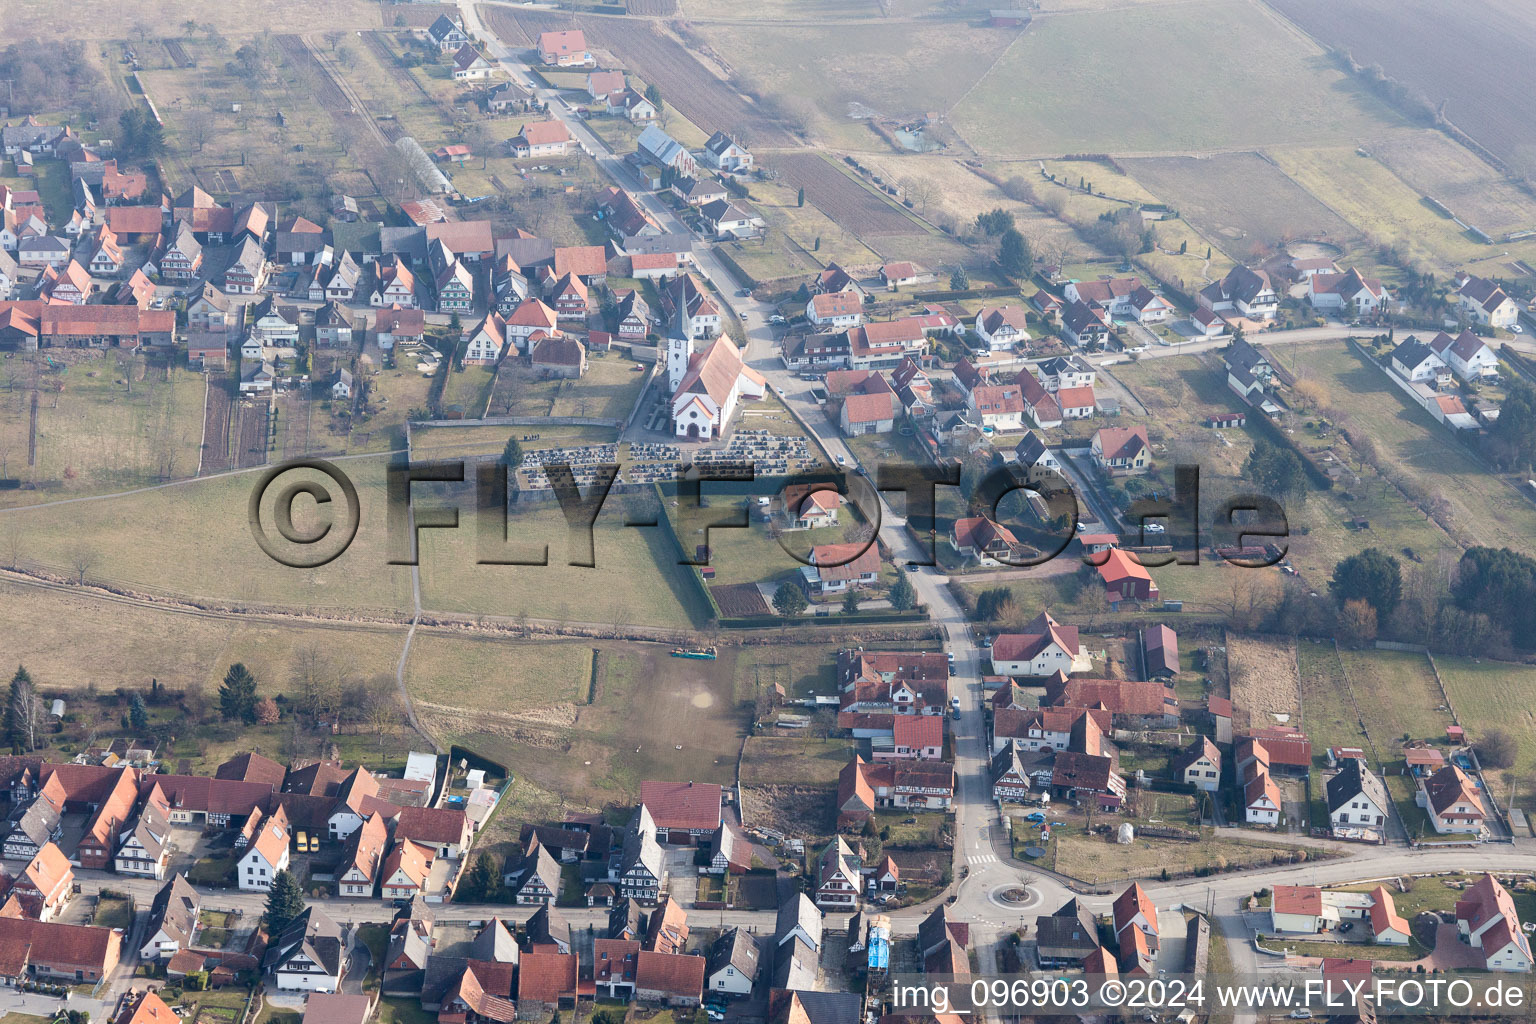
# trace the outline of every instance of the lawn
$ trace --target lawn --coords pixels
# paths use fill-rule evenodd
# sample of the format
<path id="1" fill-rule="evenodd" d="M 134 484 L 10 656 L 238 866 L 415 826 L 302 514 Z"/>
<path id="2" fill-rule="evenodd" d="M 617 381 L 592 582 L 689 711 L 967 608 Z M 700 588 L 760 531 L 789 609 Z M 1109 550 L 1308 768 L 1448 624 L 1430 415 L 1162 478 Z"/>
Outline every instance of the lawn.
<path id="1" fill-rule="evenodd" d="M 51 370 L 41 356 L 17 352 L 6 361 L 2 375 L 9 386 L 0 396 L 0 474 L 37 485 L 37 490 L 3 492 L 3 504 L 13 505 L 137 487 L 197 475 L 203 424 L 205 383 L 202 375 L 139 356 L 115 350 L 98 353 L 67 353 L 60 371 Z M 27 464 L 33 393 L 38 397 L 36 465 Z"/>
<path id="2" fill-rule="evenodd" d="M 485 413 L 496 376 L 495 369 L 481 366 L 468 366 L 461 368 L 455 366 L 449 373 L 441 404 L 444 410 L 461 410 L 463 418 L 481 418 Z"/>
<path id="3" fill-rule="evenodd" d="M 483 708 L 486 714 L 514 717 L 523 713 L 546 714 L 551 707 L 567 708 L 586 704 L 591 690 L 594 651 L 590 644 L 573 642 L 527 641 L 422 635 L 413 642 L 406 669 L 406 683 L 419 709 L 424 713 L 468 707 Z"/>
<path id="4" fill-rule="evenodd" d="M 447 611 L 572 622 L 649 625 L 686 629 L 703 624 L 709 613 L 677 562 L 677 553 L 661 528 L 625 528 L 623 502 L 610 499 L 592 529 L 594 567 L 570 566 L 570 560 L 588 558 L 584 537 L 578 544 L 554 502 L 537 505 L 508 517 L 508 536 L 521 546 L 517 557 L 538 559 L 547 545 L 548 565 L 477 565 L 476 530 L 468 513 L 461 513 L 461 529 L 421 531 L 421 581 L 424 606 Z M 461 498 L 459 507 L 472 508 L 472 498 Z"/>
<path id="5" fill-rule="evenodd" d="M 635 370 L 637 363 L 616 352 L 589 356 L 587 373 L 578 380 L 541 380 L 531 371 L 518 371 L 511 386 L 512 404 L 504 414 L 499 407 L 496 415 L 597 418 L 625 422 L 639 397 L 646 374 Z M 497 396 L 498 407 L 506 396 L 503 391 L 507 386 L 504 380 Z"/>
<path id="6" fill-rule="evenodd" d="M 79 576 L 77 559 L 84 559 L 86 582 L 110 583 L 122 589 L 241 604 L 404 611 L 411 606 L 410 573 L 405 566 L 389 566 L 385 508 L 385 460 L 358 459 L 344 464 L 344 472 L 357 485 L 361 523 L 354 542 L 337 560 L 315 569 L 295 569 L 272 560 L 255 544 L 247 504 L 260 478 L 255 472 L 232 475 L 96 501 L 38 509 L 13 509 L 0 516 L 0 530 L 16 533 L 20 558 L 66 578 Z M 315 504 L 303 497 L 294 505 L 296 527 L 306 531 L 316 526 Z M 276 537 L 269 503 L 262 512 L 269 535 Z M 282 485 L 313 473 L 302 469 L 282 476 Z M 317 478 L 333 491 L 337 486 L 323 476 Z"/>
<path id="7" fill-rule="evenodd" d="M 1350 699 L 1349 690 L 1338 655 L 1332 643 L 1299 638 L 1296 651 L 1299 670 L 1302 711 L 1300 726 L 1312 741 L 1315 762 L 1321 762 L 1327 749 L 1334 746 L 1354 746 L 1370 750 Z M 1396 759 L 1396 745 L 1378 750 L 1388 762 Z"/>
<path id="8" fill-rule="evenodd" d="M 665 645 L 599 641 L 584 646 L 588 657 L 597 649 L 595 701 L 587 705 L 584 685 L 579 703 L 571 699 L 572 684 L 586 680 L 546 680 L 540 671 L 548 665 L 563 673 L 582 656 L 572 644 L 567 661 L 534 661 L 531 669 L 515 653 L 506 660 L 500 676 L 486 676 L 478 686 L 464 686 L 459 701 L 423 705 L 422 721 L 445 741 L 460 742 L 508 766 L 517 775 L 512 795 L 524 808 L 521 814 L 503 808 L 496 817 L 510 823 L 495 840 L 501 853 L 517 822 L 549 816 L 559 806 L 570 808 L 632 803 L 642 779 L 669 779 L 732 783 L 748 710 L 736 682 L 738 649 L 724 647 L 715 661 L 672 659 Z M 533 695 L 546 686 L 551 693 L 541 706 L 517 692 L 520 685 Z M 518 711 L 500 711 L 503 699 L 521 703 Z M 509 651 L 529 651 L 509 643 Z"/>
<path id="9" fill-rule="evenodd" d="M 45 690 L 69 691 L 94 686 L 100 691 L 145 686 L 151 677 L 173 691 L 196 685 L 213 694 L 230 663 L 243 661 L 256 677 L 259 693 L 276 694 L 290 688 L 295 656 L 310 648 L 318 649 L 364 678 L 392 671 L 404 642 L 405 626 L 333 625 L 245 616 L 212 616 L 181 609 L 124 603 L 91 590 L 46 589 L 6 582 L 0 584 L 0 603 L 5 606 L 9 628 L 0 639 L 0 656 L 7 664 L 24 663 Z M 83 633 L 69 624 L 92 621 L 92 629 Z"/>
<path id="10" fill-rule="evenodd" d="M 104 928 L 121 928 L 126 932 L 131 926 L 133 919 L 132 903 L 125 897 L 107 896 L 103 894 L 99 897 L 92 922 L 94 926 Z"/>
<path id="11" fill-rule="evenodd" d="M 745 784 L 756 785 L 802 784 L 817 785 L 835 784 L 839 773 L 852 758 L 859 744 L 846 738 L 823 738 L 815 727 L 799 730 L 776 729 L 769 727 L 759 734 L 748 737 L 743 749 L 741 781 Z"/>
<path id="12" fill-rule="evenodd" d="M 953 123 L 974 147 L 990 155 L 1020 158 L 1082 152 L 1189 151 L 1304 142 L 1347 141 L 1397 118 L 1352 86 L 1321 50 L 1260 5 L 1244 0 L 1217 0 L 1174 7 L 1125 5 L 1038 18 L 950 113 Z M 1264 38 L 1263 48 L 1212 49 L 1209 41 L 1220 38 Z"/>
<path id="13" fill-rule="evenodd" d="M 1054 857 L 1053 870 L 1094 885 L 1134 878 L 1156 877 L 1165 870 L 1171 875 L 1193 873 L 1204 869 L 1217 871 L 1240 867 L 1292 863 L 1293 847 L 1219 838 L 1205 838 L 1196 842 L 1137 837 L 1129 847 L 1117 844 L 1113 834 L 1087 835 L 1078 827 L 1053 827 L 1048 859 Z"/>
<path id="14" fill-rule="evenodd" d="M 1385 762 L 1395 761 L 1404 740 L 1437 740 L 1443 738 L 1452 718 L 1447 712 L 1438 710 L 1444 703 L 1427 660 L 1422 654 L 1379 650 L 1341 651 L 1341 660 L 1351 691 L 1377 755 Z"/>
<path id="15" fill-rule="evenodd" d="M 1372 366 L 1338 342 L 1324 345 L 1286 346 L 1278 357 L 1291 370 L 1319 379 L 1330 395 L 1329 405 L 1343 410 L 1356 428 L 1372 437 L 1381 463 L 1390 475 L 1444 500 L 1449 513 L 1445 516 L 1455 540 L 1461 545 L 1507 546 L 1528 553 L 1536 552 L 1536 508 L 1508 482 L 1485 469 L 1448 431 L 1417 406 L 1410 406 L 1379 367 Z M 1372 543 L 1383 546 L 1380 539 L 1369 535 L 1356 548 Z M 1426 551 L 1414 549 L 1422 558 Z M 1372 534 L 1378 530 L 1372 519 Z"/>
<path id="16" fill-rule="evenodd" d="M 1481 659 L 1436 656 L 1436 664 L 1459 721 L 1473 742 L 1494 728 L 1501 728 L 1512 734 L 1520 744 L 1511 773 L 1492 769 L 1484 774 L 1500 803 L 1507 806 L 1509 797 L 1507 773 L 1517 782 L 1528 780 L 1536 761 L 1536 668 Z M 1516 791 L 1515 804 L 1530 813 L 1536 812 L 1536 794 L 1528 783 Z"/>

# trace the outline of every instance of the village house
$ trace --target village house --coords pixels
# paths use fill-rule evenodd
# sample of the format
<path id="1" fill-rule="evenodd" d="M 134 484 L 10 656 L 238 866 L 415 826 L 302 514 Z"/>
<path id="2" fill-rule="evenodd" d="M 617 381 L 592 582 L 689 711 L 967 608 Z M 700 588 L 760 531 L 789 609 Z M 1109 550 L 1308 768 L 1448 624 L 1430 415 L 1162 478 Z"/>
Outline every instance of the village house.
<path id="1" fill-rule="evenodd" d="M 369 305 L 378 308 L 398 306 L 403 309 L 417 309 L 415 276 L 405 263 L 394 257 L 386 256 L 373 263 L 373 281 L 369 296 Z"/>
<path id="2" fill-rule="evenodd" d="M 46 923 L 61 913 L 71 896 L 74 882 L 73 871 L 68 859 L 55 843 L 50 841 L 44 843 L 37 853 L 14 879 L 13 889 L 21 900 L 28 915 Z"/>
<path id="3" fill-rule="evenodd" d="M 427 38 L 438 47 L 440 52 L 452 51 L 469 42 L 469 38 L 462 28 L 458 18 L 441 15 L 427 29 Z"/>
<path id="4" fill-rule="evenodd" d="M 1267 272 L 1240 265 L 1235 267 L 1221 280 L 1206 286 L 1197 296 L 1200 306 L 1215 313 L 1233 313 L 1249 319 L 1262 321 L 1274 318 L 1278 311 L 1279 299 Z"/>
<path id="5" fill-rule="evenodd" d="M 341 928 L 318 907 L 309 906 L 290 922 L 268 945 L 263 962 L 265 969 L 273 978 L 279 991 L 337 992 L 347 965 L 346 950 L 341 937 Z"/>
<path id="6" fill-rule="evenodd" d="M 1419 777 L 1415 803 L 1426 811 L 1432 827 L 1440 834 L 1480 834 L 1484 829 L 1485 809 L 1478 789 L 1467 774 L 1457 765 L 1449 763 L 1428 777 Z"/>
<path id="7" fill-rule="evenodd" d="M 611 115 L 621 115 L 631 122 L 637 124 L 655 121 L 660 115 L 658 108 L 642 94 L 631 88 L 627 88 L 610 94 L 607 98 L 605 112 Z"/>
<path id="8" fill-rule="evenodd" d="M 1508 329 L 1519 322 L 1520 306 L 1496 283 L 1480 277 L 1466 275 L 1458 279 L 1458 289 L 1455 295 L 1456 307 L 1470 322 L 1500 329 Z"/>
<path id="9" fill-rule="evenodd" d="M 351 345 L 354 333 L 348 312 L 333 300 L 328 300 L 315 314 L 315 329 L 316 343 L 323 347 L 329 347 Z"/>
<path id="10" fill-rule="evenodd" d="M 1484 967 L 1490 971 L 1525 972 L 1532 970 L 1533 960 L 1530 946 L 1510 893 L 1490 874 L 1484 873 L 1454 906 L 1458 933 L 1461 940 L 1482 953 Z"/>
<path id="11" fill-rule="evenodd" d="M 387 827 L 381 814 L 376 813 L 369 816 L 364 822 L 348 839 L 337 868 L 337 895 L 345 897 L 373 897 L 378 878 L 380 864 L 388 839 Z"/>
<path id="12" fill-rule="evenodd" d="M 705 987 L 709 992 L 731 998 L 750 996 L 757 977 L 761 953 L 756 939 L 751 933 L 740 928 L 732 928 L 719 936 L 710 948 L 705 975 Z"/>
<path id="13" fill-rule="evenodd" d="M 1242 790 L 1242 803 L 1245 821 L 1250 824 L 1276 825 L 1280 822 L 1281 800 L 1279 788 L 1271 776 L 1269 753 L 1264 743 L 1249 737 L 1243 737 L 1234 748 L 1234 757 Z"/>
<path id="14" fill-rule="evenodd" d="M 66 983 L 98 983 L 114 971 L 121 959 L 123 935 L 120 930 L 48 922 L 22 917 L 0 917 L 0 946 L 11 951 L 0 968 L 7 984 L 12 985 L 25 978 Z"/>
<path id="15" fill-rule="evenodd" d="M 1044 678 L 1060 673 L 1064 675 L 1092 670 L 1091 655 L 1080 649 L 1077 626 L 1063 626 L 1047 613 L 1043 611 L 1018 633 L 1002 633 L 995 637 L 989 655 L 993 672 L 1001 676 Z"/>
<path id="16" fill-rule="evenodd" d="M 842 836 L 837 836 L 828 845 L 817 860 L 814 881 L 814 900 L 817 906 L 827 909 L 849 909 L 856 905 L 862 890 L 862 867 L 848 843 Z"/>
<path id="17" fill-rule="evenodd" d="M 709 835 L 719 828 L 722 820 L 722 788 L 719 784 L 644 780 L 641 784 L 640 797 L 655 824 L 658 834 L 665 834 L 667 842 L 685 844 Z"/>
<path id="18" fill-rule="evenodd" d="M 263 820 L 237 863 L 237 882 L 240 889 L 250 891 L 268 891 L 277 873 L 288 868 L 290 860 L 290 839 L 285 819 L 280 809 Z"/>
<path id="19" fill-rule="evenodd" d="M 1219 748 L 1207 737 L 1201 737 L 1171 761 L 1170 766 L 1177 780 L 1207 792 L 1216 792 L 1220 789 L 1221 755 Z"/>
<path id="20" fill-rule="evenodd" d="M 706 164 L 717 170 L 730 173 L 744 173 L 750 171 L 754 164 L 753 155 L 723 132 L 716 131 L 706 142 L 701 152 L 702 158 Z"/>
<path id="21" fill-rule="evenodd" d="M 1109 316 L 1100 308 L 1080 302 L 1070 302 L 1062 310 L 1061 332 L 1074 345 L 1092 351 L 1106 345 L 1109 334 Z"/>
<path id="22" fill-rule="evenodd" d="M 936 276 L 911 261 L 891 261 L 882 265 L 878 273 L 879 278 L 889 292 L 934 281 Z"/>
<path id="23" fill-rule="evenodd" d="M 1091 389 L 1096 382 L 1096 369 L 1081 357 L 1074 355 L 1052 357 L 1034 366 L 1034 374 L 1048 393 L 1055 394 L 1064 389 L 1085 388 Z"/>
<path id="24" fill-rule="evenodd" d="M 1391 803 L 1382 779 L 1369 771 L 1361 759 L 1347 758 L 1340 771 L 1327 781 L 1326 792 L 1330 823 L 1335 832 L 1362 829 L 1383 830 Z"/>
<path id="25" fill-rule="evenodd" d="M 765 220 L 745 205 L 721 199 L 708 203 L 699 208 L 700 217 L 713 233 L 716 239 L 724 240 L 756 237 L 766 226 Z"/>
<path id="26" fill-rule="evenodd" d="M 963 558 L 975 560 L 978 565 L 989 566 L 1014 563 L 1022 550 L 1020 543 L 1012 531 L 986 516 L 956 518 L 949 537 L 952 548 Z"/>
<path id="27" fill-rule="evenodd" d="M 578 339 L 562 335 L 543 337 L 534 342 L 530 350 L 529 359 L 531 368 L 542 376 L 552 378 L 578 378 L 584 375 L 587 365 L 586 346 Z"/>
<path id="28" fill-rule="evenodd" d="M 1091 440 L 1091 454 L 1096 464 L 1112 477 L 1144 472 L 1150 465 L 1151 451 L 1146 427 L 1139 424 L 1133 427 L 1105 427 L 1096 431 Z"/>
<path id="29" fill-rule="evenodd" d="M 793 530 L 818 529 L 837 525 L 839 518 L 839 510 L 844 498 L 835 490 L 827 488 L 812 489 L 810 485 L 788 485 L 782 495 L 782 513 L 785 528 Z"/>
<path id="30" fill-rule="evenodd" d="M 806 305 L 806 317 L 818 328 L 845 328 L 857 326 L 864 321 L 863 301 L 860 294 L 850 289 L 838 292 L 813 295 Z"/>
<path id="31" fill-rule="evenodd" d="M 1392 297 L 1380 280 L 1362 276 L 1355 268 L 1343 273 L 1317 273 L 1307 276 L 1307 297 L 1315 309 L 1341 311 L 1357 317 L 1374 315 L 1385 310 Z"/>
<path id="32" fill-rule="evenodd" d="M 856 543 L 818 545 L 813 547 L 810 554 L 810 564 L 801 567 L 802 578 L 813 595 L 819 597 L 869 587 L 878 583 L 881 562 L 877 546 L 871 543 Z"/>
<path id="33" fill-rule="evenodd" d="M 1486 343 L 1470 330 L 1464 330 L 1454 338 L 1445 332 L 1439 332 L 1429 343 L 1430 348 L 1457 376 L 1466 381 L 1477 381 L 1498 373 L 1498 359 Z"/>
<path id="34" fill-rule="evenodd" d="M 512 156 L 519 158 L 533 158 L 565 155 L 571 141 L 569 131 L 561 121 L 553 120 L 527 122 L 520 126 L 518 133 L 508 140 L 508 145 Z"/>
<path id="35" fill-rule="evenodd" d="M 491 77 L 495 71 L 495 65 L 488 60 L 470 43 L 465 43 L 455 54 L 453 60 L 452 76 L 455 81 L 473 81 Z"/>
<path id="36" fill-rule="evenodd" d="M 637 154 L 665 171 L 669 171 L 678 176 L 694 177 L 698 174 L 697 164 L 692 154 L 658 125 L 648 125 L 636 141 Z"/>
<path id="37" fill-rule="evenodd" d="M 397 837 L 393 847 L 381 866 L 379 874 L 381 896 L 386 899 L 407 899 L 419 894 L 428 896 L 428 883 L 435 858 L 435 850 L 407 839 Z"/>
<path id="38" fill-rule="evenodd" d="M 1391 355 L 1391 368 L 1402 378 L 1411 382 L 1426 381 L 1438 384 L 1442 381 L 1450 381 L 1450 372 L 1446 363 L 1427 345 L 1415 337 L 1409 337 L 1395 347 Z"/>
<path id="39" fill-rule="evenodd" d="M 1027 343 L 1030 339 L 1027 327 L 1026 311 L 1020 306 L 1004 305 L 997 307 L 983 307 L 976 315 L 974 331 L 987 351 L 1006 351 Z"/>
<path id="40" fill-rule="evenodd" d="M 539 34 L 537 49 L 540 62 L 547 66 L 570 67 L 587 66 L 593 64 L 593 58 L 587 47 L 583 32 L 577 28 L 572 30 L 548 31 Z"/>
<path id="41" fill-rule="evenodd" d="M 178 873 L 158 891 L 151 905 L 139 956 L 145 960 L 164 962 L 184 948 L 189 947 L 198 924 L 200 909 L 200 896 L 183 875 Z"/>

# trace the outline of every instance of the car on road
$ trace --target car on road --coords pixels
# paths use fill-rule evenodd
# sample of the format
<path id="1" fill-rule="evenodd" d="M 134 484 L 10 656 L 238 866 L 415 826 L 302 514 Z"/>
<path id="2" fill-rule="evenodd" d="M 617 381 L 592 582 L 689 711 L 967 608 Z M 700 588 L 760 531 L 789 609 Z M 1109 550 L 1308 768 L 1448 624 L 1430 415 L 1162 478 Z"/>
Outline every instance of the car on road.
<path id="1" fill-rule="evenodd" d="M 769 322 L 773 324 L 784 324 L 788 322 L 782 315 L 776 314 L 769 317 Z"/>
<path id="2" fill-rule="evenodd" d="M 957 721 L 961 719 L 961 712 L 959 708 L 953 708 L 951 711 L 951 716 L 952 720 L 957 720 Z"/>
<path id="3" fill-rule="evenodd" d="M 748 318 L 748 314 L 745 310 L 739 313 L 739 316 L 742 321 L 746 321 Z"/>
<path id="4" fill-rule="evenodd" d="M 960 704 L 960 699 L 957 695 L 951 698 L 951 707 L 958 709 Z"/>
<path id="5" fill-rule="evenodd" d="M 1166 532 L 1166 528 L 1164 524 L 1157 522 L 1153 522 L 1143 524 L 1144 531 L 1150 533 L 1161 533 Z"/>
<path id="6" fill-rule="evenodd" d="M 946 652 L 948 664 L 951 670 L 953 670 L 955 665 L 955 657 L 953 652 Z"/>
<path id="7" fill-rule="evenodd" d="M 1510 330 L 1516 334 L 1520 334 L 1524 332 L 1524 329 L 1522 325 L 1518 323 L 1510 324 Z"/>
<path id="8" fill-rule="evenodd" d="M 787 397 L 786 392 L 781 388 L 775 387 L 774 389 L 776 393 L 781 399 Z"/>
<path id="9" fill-rule="evenodd" d="M 906 563 L 906 571 L 910 573 L 916 573 L 921 571 L 921 567 L 918 563 Z"/>
<path id="10" fill-rule="evenodd" d="M 718 1022 L 725 1020 L 725 1013 L 719 1010 L 712 1008 L 706 1008 L 706 1013 L 709 1020 Z"/>
<path id="11" fill-rule="evenodd" d="M 838 465 L 842 466 L 846 465 L 846 458 L 842 455 L 836 455 L 836 461 Z"/>
<path id="12" fill-rule="evenodd" d="M 981 638 L 980 646 L 985 649 L 992 648 L 993 640 L 990 636 Z"/>
<path id="13" fill-rule="evenodd" d="M 750 289 L 744 287 L 744 288 L 739 289 L 737 293 L 738 297 L 745 297 L 750 295 Z"/>

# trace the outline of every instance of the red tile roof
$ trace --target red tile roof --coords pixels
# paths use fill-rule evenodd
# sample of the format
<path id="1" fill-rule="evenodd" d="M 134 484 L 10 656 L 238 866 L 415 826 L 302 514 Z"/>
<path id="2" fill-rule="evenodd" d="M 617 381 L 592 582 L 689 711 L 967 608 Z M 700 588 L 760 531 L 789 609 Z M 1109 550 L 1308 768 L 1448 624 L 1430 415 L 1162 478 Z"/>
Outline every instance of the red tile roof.
<path id="1" fill-rule="evenodd" d="M 638 955 L 635 982 L 637 989 L 656 991 L 669 998 L 688 999 L 697 999 L 701 996 L 707 964 L 705 957 L 682 954 L 670 954 L 642 950 Z"/>
<path id="2" fill-rule="evenodd" d="M 695 830 L 713 830 L 720 827 L 722 788 L 718 783 L 674 782 L 647 780 L 641 783 L 640 796 L 658 827 L 662 829 Z"/>

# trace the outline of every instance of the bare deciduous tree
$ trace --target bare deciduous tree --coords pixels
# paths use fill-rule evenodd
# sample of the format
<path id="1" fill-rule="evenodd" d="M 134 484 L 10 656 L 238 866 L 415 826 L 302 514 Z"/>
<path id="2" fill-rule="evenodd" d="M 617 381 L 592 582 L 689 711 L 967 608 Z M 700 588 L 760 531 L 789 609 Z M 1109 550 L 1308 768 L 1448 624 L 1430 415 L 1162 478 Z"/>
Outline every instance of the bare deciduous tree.
<path id="1" fill-rule="evenodd" d="M 82 545 L 73 550 L 70 557 L 70 564 L 76 578 L 77 585 L 83 585 L 86 574 L 95 566 L 97 557 L 96 553 L 92 548 Z"/>
<path id="2" fill-rule="evenodd" d="M 37 733 L 46 716 L 46 709 L 43 701 L 30 679 L 20 679 L 13 682 L 10 710 L 17 740 L 25 743 L 28 751 L 37 749 Z"/>

